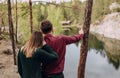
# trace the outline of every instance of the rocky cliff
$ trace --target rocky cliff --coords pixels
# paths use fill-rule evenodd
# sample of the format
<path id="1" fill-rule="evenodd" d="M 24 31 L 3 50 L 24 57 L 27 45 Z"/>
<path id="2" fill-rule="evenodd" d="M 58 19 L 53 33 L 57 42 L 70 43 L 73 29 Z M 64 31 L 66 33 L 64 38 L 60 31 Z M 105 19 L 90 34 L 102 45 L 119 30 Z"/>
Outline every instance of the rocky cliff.
<path id="1" fill-rule="evenodd" d="M 105 16 L 104 16 L 103 20 L 95 24 L 91 25 L 90 31 L 91 33 L 95 33 L 100 34 L 106 37 L 120 40 L 120 12 L 116 12 L 109 14 Z"/>

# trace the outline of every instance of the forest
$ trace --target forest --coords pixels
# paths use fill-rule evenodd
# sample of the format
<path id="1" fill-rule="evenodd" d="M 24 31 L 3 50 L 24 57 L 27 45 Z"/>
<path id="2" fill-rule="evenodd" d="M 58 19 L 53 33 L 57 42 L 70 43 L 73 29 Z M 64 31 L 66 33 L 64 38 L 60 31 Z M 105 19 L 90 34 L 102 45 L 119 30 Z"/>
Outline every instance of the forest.
<path id="1" fill-rule="evenodd" d="M 33 24 L 33 30 L 39 30 L 39 25 L 42 20 L 46 19 L 51 20 L 55 28 L 56 29 L 60 29 L 55 31 L 55 34 L 58 34 L 64 31 L 60 30 L 62 26 L 61 22 L 64 21 L 71 21 L 72 25 L 77 24 L 80 26 L 82 26 L 83 25 L 84 17 L 85 2 L 81 2 L 78 0 L 72 0 L 69 2 L 65 2 L 65 1 L 58 3 L 54 2 L 36 1 L 32 1 L 32 14 L 33 20 L 32 18 Z M 18 41 L 23 44 L 28 38 L 30 34 L 30 17 L 29 2 L 24 2 L 20 0 L 16 2 L 13 0 L 11 0 L 11 7 L 13 23 L 14 29 L 14 34 L 18 34 L 17 35 Z M 92 23 L 94 23 L 99 20 L 101 20 L 104 16 L 105 15 L 110 13 L 109 7 L 111 3 L 115 2 L 120 3 L 120 1 L 118 0 L 102 0 L 104 1 L 98 0 L 94 0 L 93 4 L 92 19 Z M 7 30 L 8 24 L 8 13 L 7 4 L 7 0 L 4 0 L 0 2 L 0 28 L 5 27 Z M 119 9 L 116 9 L 116 11 L 120 11 Z M 16 30 L 18 32 L 16 33 L 15 32 Z M 7 35 L 4 37 L 8 37 Z"/>
<path id="2" fill-rule="evenodd" d="M 98 0 L 93 0 L 93 3 L 93 7 L 87 7 L 90 6 L 89 2 L 88 4 L 87 3 L 87 1 L 92 1 L 92 0 L 86 0 L 86 1 L 82 2 L 79 0 L 72 0 L 68 2 L 67 2 L 64 0 L 58 3 L 55 1 L 47 2 L 49 1 L 41 1 L 28 0 L 24 1 L 20 0 L 1 0 L 0 3 L 0 40 L 5 39 L 11 39 L 12 41 L 12 45 L 14 57 L 14 64 L 16 64 L 16 55 L 15 48 L 19 48 L 27 41 L 31 34 L 34 30 L 40 30 L 40 22 L 46 19 L 50 20 L 53 24 L 55 31 L 55 35 L 62 34 L 66 30 L 64 26 L 67 25 L 70 27 L 70 31 L 75 28 L 77 29 L 76 31 L 82 28 L 85 28 L 82 26 L 86 26 L 86 29 L 90 30 L 89 29 L 89 25 L 87 29 L 87 25 L 99 23 L 97 22 L 101 21 L 104 17 L 104 16 L 113 12 L 120 12 L 120 8 L 116 8 L 112 10 L 110 10 L 110 5 L 115 2 L 118 4 L 120 4 L 120 0 L 102 0 L 104 1 Z M 81 51 L 83 51 L 85 50 L 84 46 L 85 45 L 87 41 L 84 41 L 84 39 L 83 39 L 83 43 Z M 85 36 L 88 38 L 89 33 L 87 30 L 86 32 L 88 35 Z M 89 10 L 89 9 L 86 8 L 90 8 L 90 13 Z M 92 14 L 91 12 L 91 8 L 92 8 Z M 88 14 L 88 17 L 87 19 L 87 13 Z M 84 78 L 84 76 L 80 77 L 83 78 Z M 89 13 L 91 14 L 90 16 L 88 13 Z M 81 57 L 81 59 L 83 58 L 85 57 Z M 83 55 L 85 53 L 84 51 Z M 86 47 L 87 49 L 87 45 Z M 87 50 L 86 48 L 86 52 Z M 80 78 L 79 76 L 78 78 Z M 92 3 L 91 4 L 92 6 Z"/>

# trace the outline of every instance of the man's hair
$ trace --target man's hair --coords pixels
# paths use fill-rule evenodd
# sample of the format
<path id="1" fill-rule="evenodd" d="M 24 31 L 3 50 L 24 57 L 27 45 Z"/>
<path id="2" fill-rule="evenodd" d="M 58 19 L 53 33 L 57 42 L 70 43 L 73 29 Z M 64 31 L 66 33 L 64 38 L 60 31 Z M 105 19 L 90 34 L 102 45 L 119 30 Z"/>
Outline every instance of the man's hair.
<path id="1" fill-rule="evenodd" d="M 50 33 L 52 31 L 53 27 L 52 23 L 48 20 L 45 20 L 41 22 L 41 27 L 40 28 L 43 33 L 46 34 Z"/>

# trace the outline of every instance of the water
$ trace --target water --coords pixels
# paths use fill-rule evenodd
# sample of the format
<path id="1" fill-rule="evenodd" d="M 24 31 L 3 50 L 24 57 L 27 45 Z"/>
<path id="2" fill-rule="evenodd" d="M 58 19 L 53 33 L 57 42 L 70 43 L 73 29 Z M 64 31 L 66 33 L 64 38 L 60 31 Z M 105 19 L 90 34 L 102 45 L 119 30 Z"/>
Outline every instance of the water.
<path id="1" fill-rule="evenodd" d="M 87 59 L 86 66 L 85 74 L 85 78 L 120 78 L 120 50 L 119 45 L 120 47 L 120 41 L 106 38 L 99 35 L 93 36 L 94 35 L 90 35 L 89 48 Z M 66 58 L 65 63 L 65 68 L 64 70 L 65 78 L 77 78 L 77 73 L 78 65 L 80 54 L 80 49 L 81 43 L 75 43 L 77 44 L 72 44 L 67 46 Z"/>

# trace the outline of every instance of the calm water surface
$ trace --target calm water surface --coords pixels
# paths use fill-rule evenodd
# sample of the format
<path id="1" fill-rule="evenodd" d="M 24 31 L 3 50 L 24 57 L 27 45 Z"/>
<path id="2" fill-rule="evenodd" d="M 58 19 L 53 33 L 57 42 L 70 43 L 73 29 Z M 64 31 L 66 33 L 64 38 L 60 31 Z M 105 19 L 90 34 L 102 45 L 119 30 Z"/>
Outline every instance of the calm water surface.
<path id="1" fill-rule="evenodd" d="M 87 59 L 86 67 L 85 78 L 120 78 L 120 41 L 106 38 L 102 37 L 97 35 L 97 36 L 90 35 L 89 48 Z M 67 46 L 66 58 L 65 65 L 65 71 L 64 69 L 65 78 L 77 78 L 77 73 L 78 65 L 80 54 L 80 45 L 82 44 L 78 43 L 75 43 L 77 44 L 72 44 Z"/>

